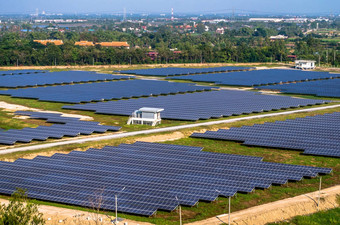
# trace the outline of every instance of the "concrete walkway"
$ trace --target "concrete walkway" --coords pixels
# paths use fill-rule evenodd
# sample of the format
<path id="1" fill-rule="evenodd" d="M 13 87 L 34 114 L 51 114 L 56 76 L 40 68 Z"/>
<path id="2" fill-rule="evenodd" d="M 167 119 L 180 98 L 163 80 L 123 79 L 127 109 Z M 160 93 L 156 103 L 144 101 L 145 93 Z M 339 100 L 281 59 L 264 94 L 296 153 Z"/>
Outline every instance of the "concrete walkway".
<path id="1" fill-rule="evenodd" d="M 24 147 L 13 148 L 2 150 L 0 150 L 0 155 L 13 153 L 18 152 L 37 150 L 42 149 L 65 145 L 85 143 L 86 142 L 99 141 L 106 140 L 115 139 L 134 136 L 141 135 L 173 131 L 190 128 L 220 124 L 232 123 L 239 121 L 256 119 L 270 117 L 299 113 L 316 111 L 335 108 L 340 107 L 340 105 L 332 105 L 330 106 L 325 106 L 314 108 L 302 109 L 290 111 L 274 113 L 263 114 L 245 117 L 230 119 L 214 121 L 185 125 L 176 126 L 163 128 L 157 128 L 155 129 L 138 131 L 122 133 L 106 135 L 101 136 L 97 137 L 92 137 L 80 139 L 63 141 L 36 145 Z"/>

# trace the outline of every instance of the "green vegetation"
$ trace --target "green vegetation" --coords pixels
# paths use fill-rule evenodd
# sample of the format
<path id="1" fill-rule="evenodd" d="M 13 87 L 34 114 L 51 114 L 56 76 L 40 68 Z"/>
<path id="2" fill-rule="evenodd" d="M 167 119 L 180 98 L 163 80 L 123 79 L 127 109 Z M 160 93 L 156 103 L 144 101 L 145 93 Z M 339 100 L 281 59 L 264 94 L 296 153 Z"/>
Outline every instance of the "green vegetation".
<path id="1" fill-rule="evenodd" d="M 298 216 L 288 221 L 277 223 L 273 223 L 268 225 L 317 225 L 338 225 L 340 222 L 340 208 L 336 208 L 326 211 L 324 211 L 309 215 L 303 216 Z"/>
<path id="2" fill-rule="evenodd" d="M 116 31 L 99 29 L 93 32 L 68 31 L 63 32 L 35 30 L 27 33 L 20 33 L 7 31 L 0 34 L 0 66 L 29 65 L 43 66 L 64 65 L 117 65 L 170 63 L 207 63 L 246 62 L 280 62 L 291 61 L 287 56 L 292 54 L 291 48 L 285 45 L 293 41 L 295 45 L 293 54 L 297 55 L 301 58 L 318 60 L 320 54 L 320 61 L 326 64 L 339 65 L 340 55 L 336 53 L 338 49 L 336 42 L 332 41 L 328 47 L 320 38 L 316 38 L 312 35 L 304 36 L 300 28 L 294 24 L 283 24 L 283 27 L 268 28 L 261 25 L 256 25 L 252 28 L 246 27 L 226 30 L 224 35 L 209 32 L 199 31 L 203 24 L 199 25 L 196 34 L 185 33 L 169 26 L 160 26 L 156 32 L 144 33 L 138 35 Z M 100 42 L 105 41 L 126 41 L 131 45 L 131 49 L 112 48 L 102 47 L 98 45 L 86 47 L 75 46 L 74 42 L 81 40 Z M 63 40 L 64 44 L 60 46 L 52 44 L 43 45 L 33 41 L 37 39 L 56 39 Z M 295 39 L 271 41 L 269 36 L 279 34 L 293 36 Z M 159 52 L 154 61 L 146 55 L 151 50 Z M 178 49 L 181 53 L 176 54 L 169 49 Z M 333 56 L 334 52 L 336 57 L 327 57 Z"/>
<path id="3" fill-rule="evenodd" d="M 33 203 L 32 201 L 28 199 L 26 194 L 24 190 L 19 189 L 13 193 L 8 204 L 0 204 L 0 224 L 7 225 L 40 225 L 45 224 L 44 220 L 41 213 L 39 213 L 37 204 Z"/>

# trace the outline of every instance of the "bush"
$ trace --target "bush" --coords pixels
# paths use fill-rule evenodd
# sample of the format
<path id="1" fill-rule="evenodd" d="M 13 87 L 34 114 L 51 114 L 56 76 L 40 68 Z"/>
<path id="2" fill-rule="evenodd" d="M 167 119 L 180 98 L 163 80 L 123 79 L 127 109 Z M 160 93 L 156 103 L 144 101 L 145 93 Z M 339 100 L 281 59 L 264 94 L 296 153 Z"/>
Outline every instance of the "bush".
<path id="1" fill-rule="evenodd" d="M 37 205 L 28 200 L 26 193 L 26 191 L 21 189 L 17 189 L 12 195 L 10 202 L 6 205 L 7 204 L 0 205 L 0 224 L 7 225 L 40 225 L 45 224 L 45 220 L 43 218 L 41 213 L 39 213 Z"/>

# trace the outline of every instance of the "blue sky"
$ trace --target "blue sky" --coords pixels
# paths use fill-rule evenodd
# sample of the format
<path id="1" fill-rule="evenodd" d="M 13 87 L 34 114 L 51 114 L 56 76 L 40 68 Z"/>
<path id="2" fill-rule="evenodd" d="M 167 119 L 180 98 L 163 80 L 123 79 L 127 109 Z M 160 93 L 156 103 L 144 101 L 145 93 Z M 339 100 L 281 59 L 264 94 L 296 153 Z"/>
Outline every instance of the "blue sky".
<path id="1" fill-rule="evenodd" d="M 174 8 L 175 13 L 188 13 L 192 12 L 197 13 L 215 13 L 231 12 L 234 8 L 236 12 L 255 13 L 259 14 L 264 13 L 279 13 L 283 14 L 292 13 L 321 14 L 340 13 L 340 0 L 0 0 L 0 13 L 33 13 L 37 7 L 40 11 L 45 10 L 46 12 L 75 13 L 121 13 L 125 7 L 127 12 L 138 13 L 169 12 L 170 8 Z"/>

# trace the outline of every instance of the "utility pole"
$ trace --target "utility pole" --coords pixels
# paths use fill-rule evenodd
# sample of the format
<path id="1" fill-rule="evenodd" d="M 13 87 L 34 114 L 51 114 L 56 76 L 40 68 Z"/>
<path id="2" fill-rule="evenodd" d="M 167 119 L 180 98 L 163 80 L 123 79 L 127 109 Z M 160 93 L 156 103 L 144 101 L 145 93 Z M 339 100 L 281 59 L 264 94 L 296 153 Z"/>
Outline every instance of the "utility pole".
<path id="1" fill-rule="evenodd" d="M 56 58 L 55 57 L 55 67 L 57 64 Z"/>
<path id="2" fill-rule="evenodd" d="M 118 215 L 117 211 L 118 205 L 117 201 L 118 199 L 118 194 L 120 194 L 123 190 L 124 192 L 125 186 L 121 191 L 116 193 L 115 196 L 115 224 L 117 225 L 118 223 Z"/>
<path id="3" fill-rule="evenodd" d="M 318 211 L 319 210 L 320 204 L 321 190 L 322 181 L 322 177 L 320 176 L 319 190 L 318 197 L 318 205 L 317 203 L 318 207 Z"/>
<path id="4" fill-rule="evenodd" d="M 178 204 L 179 209 L 178 207 L 179 211 L 180 223 L 180 225 L 182 225 L 182 219 L 181 210 L 181 206 L 178 198 L 177 197 L 176 195 L 175 198 L 177 200 Z"/>
<path id="5" fill-rule="evenodd" d="M 231 198 L 229 195 L 228 200 L 229 204 L 228 202 L 228 209 L 229 207 L 228 212 L 228 225 L 230 225 L 230 221 L 231 223 L 230 218 L 231 204 Z"/>

